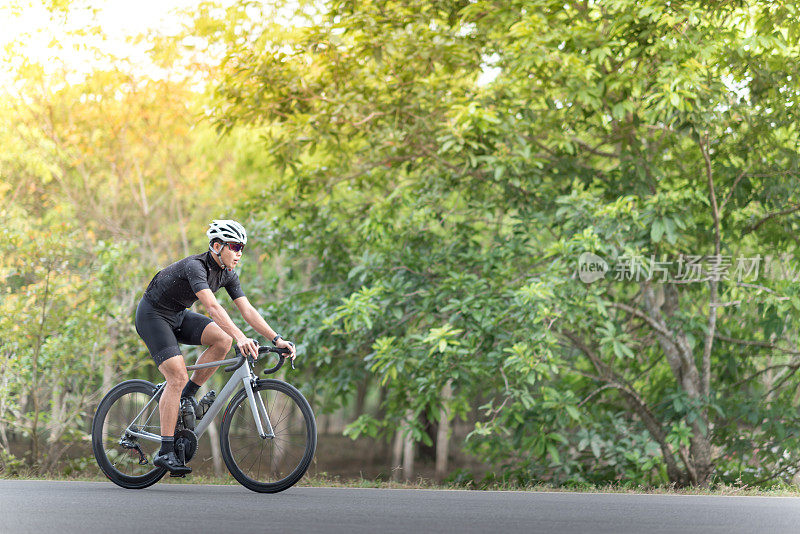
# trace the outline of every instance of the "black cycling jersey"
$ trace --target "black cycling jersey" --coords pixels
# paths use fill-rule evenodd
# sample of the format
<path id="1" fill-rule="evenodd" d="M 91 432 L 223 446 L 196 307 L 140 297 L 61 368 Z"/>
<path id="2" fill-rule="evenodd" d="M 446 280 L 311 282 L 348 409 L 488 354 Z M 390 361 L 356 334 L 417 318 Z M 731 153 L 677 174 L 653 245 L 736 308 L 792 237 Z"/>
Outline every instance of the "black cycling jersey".
<path id="1" fill-rule="evenodd" d="M 151 281 L 143 296 L 159 311 L 178 313 L 188 308 L 199 298 L 195 294 L 204 289 L 209 289 L 214 293 L 221 287 L 225 287 L 232 300 L 245 296 L 236 273 L 219 266 L 209 252 L 187 257 L 172 264 L 158 272 Z"/>

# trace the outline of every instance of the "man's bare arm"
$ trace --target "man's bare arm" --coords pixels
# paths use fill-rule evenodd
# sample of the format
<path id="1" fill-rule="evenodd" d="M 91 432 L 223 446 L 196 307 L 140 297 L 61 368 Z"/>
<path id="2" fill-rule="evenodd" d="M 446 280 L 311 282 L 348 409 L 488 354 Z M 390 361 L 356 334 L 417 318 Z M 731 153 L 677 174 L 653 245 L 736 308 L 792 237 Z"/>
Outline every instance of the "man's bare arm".
<path id="1" fill-rule="evenodd" d="M 260 334 L 271 341 L 277 334 L 263 318 L 259 312 L 252 306 L 246 297 L 238 297 L 234 302 L 245 321 L 249 324 Z M 296 358 L 296 353 L 294 345 L 282 339 L 275 343 L 277 347 L 290 349 L 292 359 Z"/>
<path id="2" fill-rule="evenodd" d="M 226 311 L 218 302 L 211 289 L 204 289 L 195 293 L 208 312 L 212 320 L 225 332 L 232 337 L 241 351 L 256 358 L 259 356 L 254 342 L 251 340 L 235 325 Z"/>
<path id="3" fill-rule="evenodd" d="M 246 297 L 240 297 L 233 301 L 239 310 L 244 320 L 260 334 L 270 341 L 278 334 L 269 325 L 252 305 Z"/>

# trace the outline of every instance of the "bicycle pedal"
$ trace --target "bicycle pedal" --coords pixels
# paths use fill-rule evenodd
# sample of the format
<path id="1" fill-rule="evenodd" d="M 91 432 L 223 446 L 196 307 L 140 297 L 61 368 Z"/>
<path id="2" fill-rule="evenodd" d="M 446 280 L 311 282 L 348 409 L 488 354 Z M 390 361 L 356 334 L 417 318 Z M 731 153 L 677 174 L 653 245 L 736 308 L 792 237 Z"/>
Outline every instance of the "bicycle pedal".
<path id="1" fill-rule="evenodd" d="M 183 473 L 170 473 L 170 477 L 173 478 L 185 478 L 187 474 Z"/>

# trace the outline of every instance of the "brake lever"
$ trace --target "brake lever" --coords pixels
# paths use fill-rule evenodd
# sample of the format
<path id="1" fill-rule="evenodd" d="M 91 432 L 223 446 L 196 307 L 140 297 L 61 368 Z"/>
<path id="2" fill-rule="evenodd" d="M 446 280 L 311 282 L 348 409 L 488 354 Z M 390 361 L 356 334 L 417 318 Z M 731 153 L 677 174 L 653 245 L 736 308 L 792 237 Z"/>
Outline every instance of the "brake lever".
<path id="1" fill-rule="evenodd" d="M 252 368 L 254 366 L 257 360 L 257 357 L 253 357 L 252 355 L 248 354 L 247 357 L 248 362 Z M 255 338 L 251 340 L 255 343 L 256 347 L 256 352 L 258 355 L 258 350 L 260 346 L 259 341 Z"/>

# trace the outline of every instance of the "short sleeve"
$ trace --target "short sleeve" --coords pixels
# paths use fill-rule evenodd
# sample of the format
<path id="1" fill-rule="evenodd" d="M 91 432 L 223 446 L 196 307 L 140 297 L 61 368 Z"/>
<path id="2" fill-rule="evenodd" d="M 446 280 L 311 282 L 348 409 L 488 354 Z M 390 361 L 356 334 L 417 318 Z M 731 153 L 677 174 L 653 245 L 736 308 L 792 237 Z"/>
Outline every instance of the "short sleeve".
<path id="1" fill-rule="evenodd" d="M 192 290 L 195 294 L 204 289 L 210 289 L 208 282 L 206 269 L 205 268 L 200 260 L 193 259 L 186 263 L 185 274 Z"/>
<path id="2" fill-rule="evenodd" d="M 245 295 L 241 287 L 240 282 L 238 276 L 235 272 L 232 272 L 230 277 L 224 287 L 225 287 L 232 301 Z"/>

